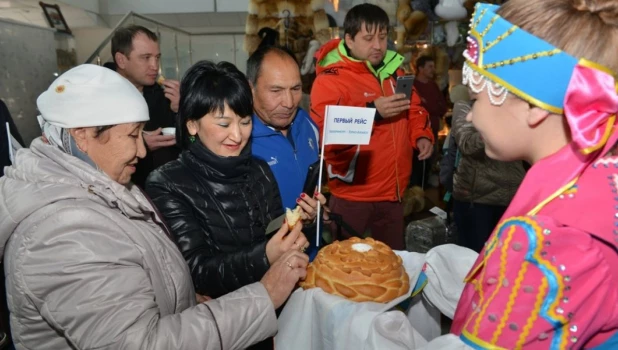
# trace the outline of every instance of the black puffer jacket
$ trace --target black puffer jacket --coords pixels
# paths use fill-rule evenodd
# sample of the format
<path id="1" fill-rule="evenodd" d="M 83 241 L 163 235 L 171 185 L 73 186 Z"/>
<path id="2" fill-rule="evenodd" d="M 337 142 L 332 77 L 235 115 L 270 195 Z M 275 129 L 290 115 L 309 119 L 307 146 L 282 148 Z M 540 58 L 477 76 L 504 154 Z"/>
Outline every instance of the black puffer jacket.
<path id="1" fill-rule="evenodd" d="M 179 159 L 168 163 L 153 172 L 146 181 L 146 191 L 149 195 L 169 226 L 178 246 L 188 263 L 197 293 L 215 298 L 260 280 L 270 266 L 265 252 L 266 241 L 265 230 L 270 221 L 283 213 L 282 203 L 276 181 L 267 163 L 252 157 L 249 143 L 239 156 L 224 158 L 214 154 L 198 141 L 180 155 Z"/>

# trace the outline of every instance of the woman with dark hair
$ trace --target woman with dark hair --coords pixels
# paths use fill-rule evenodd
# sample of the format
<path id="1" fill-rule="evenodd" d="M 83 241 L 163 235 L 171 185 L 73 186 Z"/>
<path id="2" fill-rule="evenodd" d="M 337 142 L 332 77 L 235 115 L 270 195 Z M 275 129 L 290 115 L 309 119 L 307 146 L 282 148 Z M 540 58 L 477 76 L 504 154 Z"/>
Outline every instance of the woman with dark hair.
<path id="1" fill-rule="evenodd" d="M 302 224 L 297 224 L 289 233 L 287 223 L 269 239 L 266 235 L 267 225 L 284 212 L 277 184 L 267 163 L 252 157 L 249 141 L 252 127 L 252 94 L 247 79 L 235 66 L 227 62 L 215 63 L 202 60 L 189 69 L 181 83 L 181 97 L 176 132 L 177 140 L 184 150 L 178 160 L 169 163 L 150 174 L 145 189 L 161 212 L 189 266 L 197 293 L 211 297 L 217 297 L 260 280 L 271 264 L 288 250 L 304 250 L 309 243 L 301 231 Z"/>
<path id="2" fill-rule="evenodd" d="M 298 251 L 288 251 L 266 272 L 261 280 L 219 298 L 205 301 L 197 300 L 187 265 L 158 213 L 141 189 L 130 182 L 136 163 L 146 155 L 142 131 L 149 118 L 147 103 L 135 86 L 118 74 L 100 66 L 86 64 L 74 68 L 61 75 L 36 99 L 43 136 L 15 154 L 13 165 L 5 168 L 5 175 L 0 180 L 0 255 L 3 259 L 12 336 L 16 349 L 99 349 L 130 350 L 243 349 L 276 333 L 277 327 L 275 310 L 283 304 L 300 278 L 306 275 L 307 257 Z"/>

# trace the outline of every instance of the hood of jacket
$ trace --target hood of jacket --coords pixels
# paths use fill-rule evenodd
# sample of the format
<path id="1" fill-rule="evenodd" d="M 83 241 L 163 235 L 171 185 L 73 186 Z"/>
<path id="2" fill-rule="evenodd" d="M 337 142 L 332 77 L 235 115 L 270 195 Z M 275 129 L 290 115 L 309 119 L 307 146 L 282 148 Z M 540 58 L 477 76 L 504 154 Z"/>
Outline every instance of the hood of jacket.
<path id="1" fill-rule="evenodd" d="M 355 73 L 370 73 L 377 77 L 382 81 L 394 75 L 396 71 L 400 68 L 404 60 L 403 56 L 393 51 L 387 50 L 381 66 L 376 69 L 367 61 L 358 60 L 348 55 L 344 40 L 340 39 L 333 39 L 322 46 L 315 54 L 316 62 L 316 75 L 330 69 L 348 69 Z"/>
<path id="2" fill-rule="evenodd" d="M 15 162 L 12 166 L 5 169 L 5 176 L 0 179 L 0 256 L 4 255 L 4 248 L 11 235 L 22 221 L 27 217 L 43 207 L 62 200 L 81 199 L 88 199 L 110 208 L 121 211 L 124 215 L 130 218 L 146 218 L 152 215 L 153 209 L 138 187 L 131 184 L 127 187 L 114 181 L 105 174 L 79 159 L 65 153 L 56 147 L 45 143 L 40 138 L 34 140 L 29 148 L 22 149 L 16 154 Z"/>

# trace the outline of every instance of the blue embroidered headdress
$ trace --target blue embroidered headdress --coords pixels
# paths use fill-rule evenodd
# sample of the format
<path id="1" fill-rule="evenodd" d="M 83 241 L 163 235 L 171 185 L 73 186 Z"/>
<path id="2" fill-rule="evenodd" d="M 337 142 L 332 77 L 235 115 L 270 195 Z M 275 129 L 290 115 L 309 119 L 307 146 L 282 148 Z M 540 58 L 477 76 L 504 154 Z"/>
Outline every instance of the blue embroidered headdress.
<path id="1" fill-rule="evenodd" d="M 615 75 L 612 71 L 596 63 L 583 59 L 578 59 L 536 36 L 511 23 L 496 13 L 500 6 L 481 3 L 477 3 L 471 20 L 463 71 L 464 83 L 476 93 L 486 89 L 492 104 L 501 106 L 509 92 L 536 106 L 556 114 L 564 114 L 568 121 L 573 139 L 584 153 L 590 153 L 604 145 L 614 124 L 617 106 Z M 599 112 L 589 116 L 591 109 Z M 585 91 L 595 91 L 586 97 Z M 582 113 L 586 115 L 586 119 L 582 119 Z"/>

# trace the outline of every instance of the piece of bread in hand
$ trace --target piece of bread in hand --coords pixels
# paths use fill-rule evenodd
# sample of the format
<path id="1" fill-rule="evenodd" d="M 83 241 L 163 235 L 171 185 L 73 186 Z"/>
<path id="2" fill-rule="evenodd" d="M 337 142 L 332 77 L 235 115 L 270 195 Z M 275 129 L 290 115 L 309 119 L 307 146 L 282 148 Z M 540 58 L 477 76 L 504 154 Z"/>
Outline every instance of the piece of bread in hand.
<path id="1" fill-rule="evenodd" d="M 286 222 L 288 226 L 289 230 L 292 230 L 296 224 L 301 218 L 300 209 L 301 211 L 300 206 L 298 206 L 293 210 L 286 208 Z"/>
<path id="2" fill-rule="evenodd" d="M 163 75 L 159 75 L 156 81 L 156 83 L 162 86 L 164 81 L 165 81 L 165 77 Z"/>

